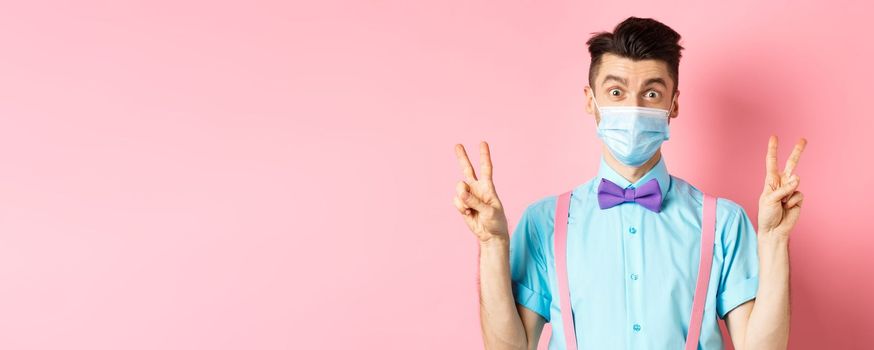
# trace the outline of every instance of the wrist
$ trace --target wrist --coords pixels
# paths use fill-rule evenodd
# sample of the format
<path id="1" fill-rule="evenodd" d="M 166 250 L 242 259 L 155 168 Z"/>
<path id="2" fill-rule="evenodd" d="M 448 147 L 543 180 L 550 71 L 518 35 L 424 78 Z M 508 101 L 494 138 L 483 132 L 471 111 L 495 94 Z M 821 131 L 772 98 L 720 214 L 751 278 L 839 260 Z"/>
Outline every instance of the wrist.
<path id="1" fill-rule="evenodd" d="M 759 246 L 773 246 L 777 247 L 784 246 L 788 246 L 789 240 L 789 235 L 782 234 L 770 232 L 765 232 L 757 235 L 757 242 Z"/>
<path id="2" fill-rule="evenodd" d="M 509 246 L 509 239 L 508 235 L 495 235 L 488 239 L 480 242 L 480 249 L 502 249 Z"/>

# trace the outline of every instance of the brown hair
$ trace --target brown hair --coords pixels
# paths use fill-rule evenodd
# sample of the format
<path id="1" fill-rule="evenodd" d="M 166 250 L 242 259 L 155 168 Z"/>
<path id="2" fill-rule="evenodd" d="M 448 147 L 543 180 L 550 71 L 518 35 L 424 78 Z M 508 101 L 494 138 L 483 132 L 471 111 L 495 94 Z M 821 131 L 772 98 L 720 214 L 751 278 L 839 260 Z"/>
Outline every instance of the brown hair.
<path id="1" fill-rule="evenodd" d="M 587 43 L 591 58 L 589 73 L 589 86 L 595 87 L 594 83 L 603 54 L 610 53 L 633 60 L 654 59 L 666 62 L 669 73 L 674 82 L 673 92 L 676 92 L 678 85 L 678 75 L 679 63 L 683 47 L 679 45 L 680 34 L 664 24 L 651 18 L 644 18 L 630 17 L 617 25 L 612 32 L 604 32 L 594 33 Z"/>

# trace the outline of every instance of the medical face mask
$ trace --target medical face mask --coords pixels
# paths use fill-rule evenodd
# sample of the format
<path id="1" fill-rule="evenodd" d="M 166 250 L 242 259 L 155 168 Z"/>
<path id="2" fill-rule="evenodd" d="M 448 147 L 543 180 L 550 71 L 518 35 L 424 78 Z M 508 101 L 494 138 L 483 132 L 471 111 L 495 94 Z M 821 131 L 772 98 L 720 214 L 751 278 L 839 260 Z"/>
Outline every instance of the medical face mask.
<path id="1" fill-rule="evenodd" d="M 665 140 L 669 140 L 669 125 L 668 121 L 669 115 L 673 108 L 674 102 L 672 98 L 671 110 L 655 108 L 631 106 L 612 106 L 598 107 L 596 100 L 592 98 L 600 114 L 600 121 L 597 127 L 597 134 L 603 141 L 617 160 L 628 166 L 636 167 L 641 165 L 651 158 Z"/>

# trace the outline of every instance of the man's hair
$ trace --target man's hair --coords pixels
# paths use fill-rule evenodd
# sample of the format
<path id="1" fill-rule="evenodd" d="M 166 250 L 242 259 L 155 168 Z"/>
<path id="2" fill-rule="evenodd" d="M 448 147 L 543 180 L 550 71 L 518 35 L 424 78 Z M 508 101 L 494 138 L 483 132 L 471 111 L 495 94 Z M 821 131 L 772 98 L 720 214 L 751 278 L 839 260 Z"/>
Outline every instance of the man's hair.
<path id="1" fill-rule="evenodd" d="M 664 61 L 667 66 L 669 74 L 674 82 L 673 92 L 676 92 L 678 85 L 678 75 L 679 63 L 683 47 L 679 45 L 680 34 L 664 24 L 651 18 L 645 18 L 629 17 L 615 27 L 612 33 L 608 32 L 591 33 L 594 34 L 587 42 L 591 58 L 589 73 L 589 84 L 594 90 L 595 81 L 602 57 L 606 52 L 634 60 L 653 59 Z"/>

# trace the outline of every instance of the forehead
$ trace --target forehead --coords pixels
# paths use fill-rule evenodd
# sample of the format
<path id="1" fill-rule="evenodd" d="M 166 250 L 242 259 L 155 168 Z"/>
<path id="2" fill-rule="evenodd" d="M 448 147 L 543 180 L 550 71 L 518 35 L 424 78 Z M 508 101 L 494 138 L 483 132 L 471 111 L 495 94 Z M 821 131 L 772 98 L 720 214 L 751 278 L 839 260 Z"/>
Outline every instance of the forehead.
<path id="1" fill-rule="evenodd" d="M 673 82 L 668 71 L 667 63 L 663 61 L 654 59 L 634 60 L 609 53 L 607 53 L 602 56 L 595 81 L 596 86 L 602 86 L 606 76 L 611 75 L 625 79 L 631 87 L 639 86 L 650 79 L 661 78 L 669 85 L 668 88 L 672 88 Z M 606 82 L 610 84 L 616 83 L 615 79 Z"/>

